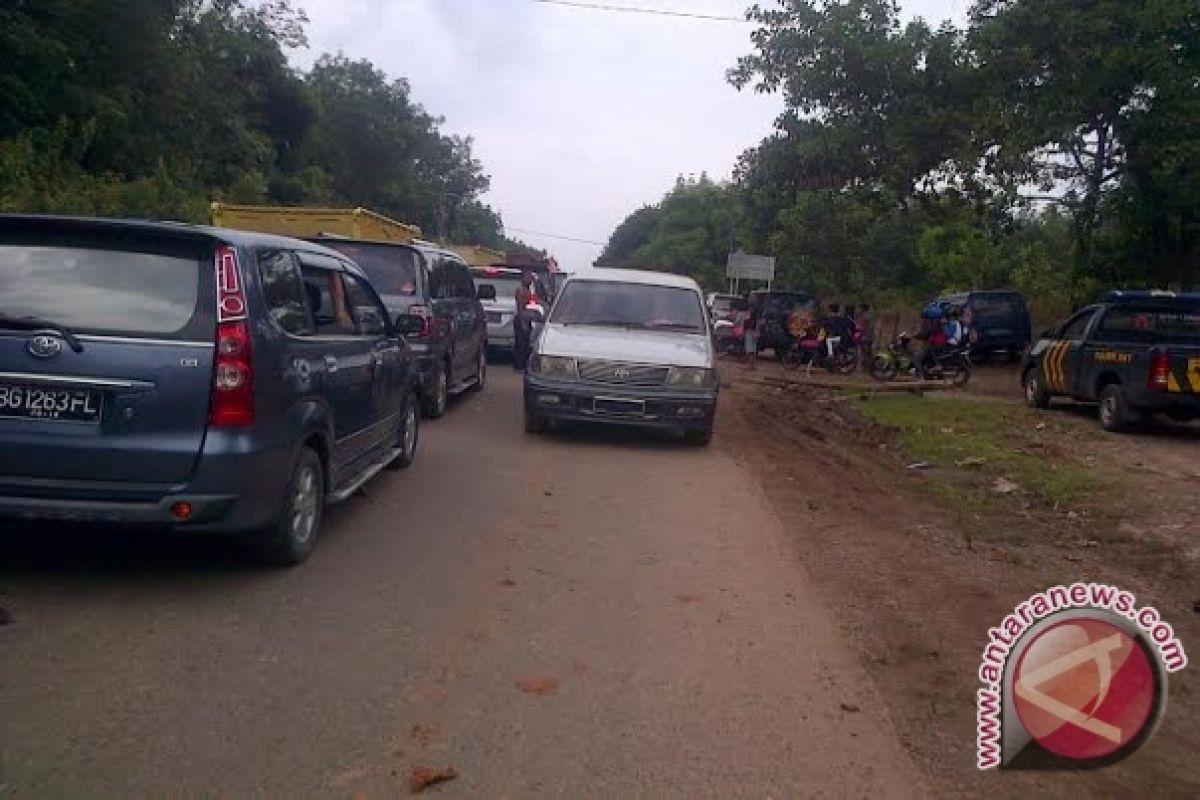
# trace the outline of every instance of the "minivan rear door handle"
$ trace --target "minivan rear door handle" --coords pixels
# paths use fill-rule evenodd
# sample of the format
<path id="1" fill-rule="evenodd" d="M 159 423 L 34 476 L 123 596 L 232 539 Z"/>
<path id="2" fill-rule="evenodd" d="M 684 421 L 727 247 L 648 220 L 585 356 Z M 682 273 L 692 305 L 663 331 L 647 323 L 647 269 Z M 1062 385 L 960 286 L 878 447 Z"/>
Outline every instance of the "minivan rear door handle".
<path id="1" fill-rule="evenodd" d="M 325 366 L 327 372 L 332 373 L 337 372 L 339 363 L 337 357 L 328 354 L 324 359 Z"/>

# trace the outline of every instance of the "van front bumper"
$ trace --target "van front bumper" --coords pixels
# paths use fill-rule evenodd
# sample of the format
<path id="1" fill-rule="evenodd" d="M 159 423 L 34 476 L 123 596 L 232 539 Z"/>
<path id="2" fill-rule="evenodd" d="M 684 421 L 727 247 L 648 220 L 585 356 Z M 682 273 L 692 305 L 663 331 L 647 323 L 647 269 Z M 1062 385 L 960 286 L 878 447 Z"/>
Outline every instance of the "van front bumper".
<path id="1" fill-rule="evenodd" d="M 717 405 L 718 388 L 692 391 L 679 390 L 672 387 L 650 388 L 567 381 L 551 381 L 526 373 L 524 384 L 524 405 L 526 414 L 542 418 L 683 431 L 704 431 L 712 427 Z"/>

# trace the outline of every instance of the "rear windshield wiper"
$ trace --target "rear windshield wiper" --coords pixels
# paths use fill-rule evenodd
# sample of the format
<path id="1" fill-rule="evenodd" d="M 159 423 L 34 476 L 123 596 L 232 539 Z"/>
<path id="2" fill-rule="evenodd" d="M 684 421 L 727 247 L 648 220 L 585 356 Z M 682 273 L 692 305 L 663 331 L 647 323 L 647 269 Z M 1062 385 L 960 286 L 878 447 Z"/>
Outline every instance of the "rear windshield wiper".
<path id="1" fill-rule="evenodd" d="M 82 343 L 72 331 L 67 327 L 49 320 L 31 316 L 17 317 L 6 314 L 0 312 L 0 328 L 5 328 L 23 330 L 39 330 L 43 329 L 48 332 L 58 334 L 74 352 L 79 353 L 83 351 L 84 347 Z"/>

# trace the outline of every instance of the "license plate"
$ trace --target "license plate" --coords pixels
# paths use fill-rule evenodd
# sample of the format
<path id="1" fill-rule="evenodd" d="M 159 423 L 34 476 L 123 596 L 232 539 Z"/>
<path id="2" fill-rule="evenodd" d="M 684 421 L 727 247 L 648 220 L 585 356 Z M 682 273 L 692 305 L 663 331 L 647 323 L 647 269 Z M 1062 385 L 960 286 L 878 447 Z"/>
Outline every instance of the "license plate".
<path id="1" fill-rule="evenodd" d="M 602 398 L 598 397 L 593 400 L 593 410 L 597 413 L 631 416 L 642 416 L 645 412 L 645 402 L 641 400 L 634 400 L 614 398 Z"/>
<path id="2" fill-rule="evenodd" d="M 15 384 L 0 384 L 0 417 L 81 422 L 98 422 L 100 418 L 101 401 L 100 392 L 83 389 L 64 389 Z"/>
<path id="3" fill-rule="evenodd" d="M 486 312 L 486 319 L 488 323 L 497 324 L 502 322 L 502 314 L 495 312 Z"/>

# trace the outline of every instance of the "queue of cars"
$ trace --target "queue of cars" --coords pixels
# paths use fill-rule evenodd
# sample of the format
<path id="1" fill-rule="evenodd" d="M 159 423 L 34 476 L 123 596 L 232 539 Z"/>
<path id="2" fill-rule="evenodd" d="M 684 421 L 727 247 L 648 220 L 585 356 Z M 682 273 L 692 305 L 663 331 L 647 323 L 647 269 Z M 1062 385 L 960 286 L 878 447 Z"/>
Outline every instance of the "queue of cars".
<path id="1" fill-rule="evenodd" d="M 489 316 L 518 274 L 480 273 L 478 284 L 461 256 L 432 244 L 372 242 L 331 237 L 309 240 L 174 223 L 26 215 L 0 216 L 0 518 L 167 525 L 190 532 L 252 534 L 275 564 L 297 564 L 311 554 L 327 504 L 344 500 L 382 470 L 408 468 L 416 458 L 421 417 L 442 416 L 450 393 L 484 388 L 487 366 Z M 620 274 L 577 290 L 569 280 L 538 344 L 538 368 L 527 379 L 526 393 L 535 391 L 534 429 L 551 416 L 674 428 L 707 442 L 717 391 L 700 289 L 686 279 Z M 561 405 L 549 410 L 544 396 L 558 390 Z M 570 359 L 576 374 L 553 373 Z M 584 388 L 603 386 L 583 403 Z M 593 311 L 613 318 L 583 318 Z"/>

